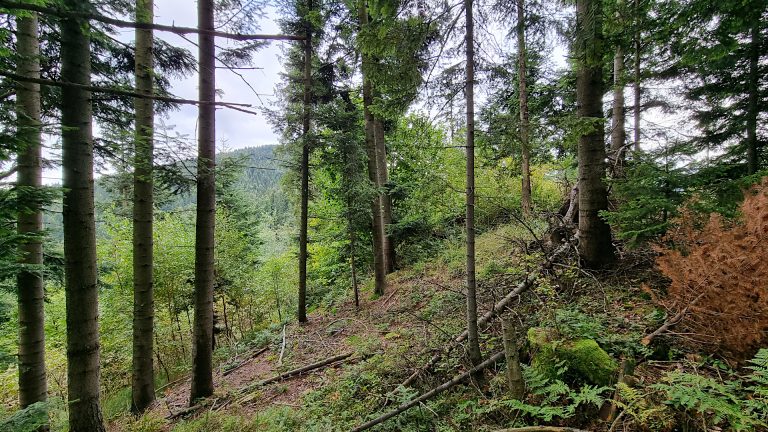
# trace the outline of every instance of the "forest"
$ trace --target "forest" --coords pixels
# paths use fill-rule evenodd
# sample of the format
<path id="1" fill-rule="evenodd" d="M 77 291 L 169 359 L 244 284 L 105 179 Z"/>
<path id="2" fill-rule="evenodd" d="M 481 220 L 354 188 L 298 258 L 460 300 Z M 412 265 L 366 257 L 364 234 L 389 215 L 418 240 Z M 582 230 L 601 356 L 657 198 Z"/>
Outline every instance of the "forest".
<path id="1" fill-rule="evenodd" d="M 0 0 L 0 432 L 478 431 L 483 432 L 768 431 L 768 0 L 196 0 L 183 10 L 169 0 Z M 252 136 L 259 128 L 275 137 L 267 146 Z M 260 93 L 256 80 L 274 84 L 273 94 Z M 194 96 L 182 96 L 182 83 L 194 83 Z M 194 14 L 197 25 L 181 25 L 183 14 Z M 233 79 L 247 91 L 225 91 Z"/>

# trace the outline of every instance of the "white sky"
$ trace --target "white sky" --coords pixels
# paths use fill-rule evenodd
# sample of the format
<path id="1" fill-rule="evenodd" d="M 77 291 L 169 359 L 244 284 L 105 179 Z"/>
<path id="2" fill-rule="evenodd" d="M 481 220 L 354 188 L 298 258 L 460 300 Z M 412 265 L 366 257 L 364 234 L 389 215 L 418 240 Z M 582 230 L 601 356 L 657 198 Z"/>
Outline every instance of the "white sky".
<path id="1" fill-rule="evenodd" d="M 217 150 L 276 144 L 278 140 L 264 116 L 255 116 L 228 109 L 219 109 L 217 113 L 216 122 Z M 292 42 L 274 42 L 254 56 L 252 67 L 260 67 L 264 70 L 238 70 L 257 93 L 272 95 L 279 78 L 278 74 L 282 69 L 279 58 L 281 51 L 280 46 Z M 261 96 L 261 101 L 241 78 L 227 69 L 217 69 L 216 86 L 223 94 L 218 98 L 223 101 L 250 104 L 254 105 L 253 111 L 258 111 L 259 107 L 270 104 L 271 96 Z M 160 24 L 170 24 L 193 27 L 197 27 L 197 11 L 196 2 L 188 0 L 156 0 L 155 21 Z M 175 131 L 194 139 L 197 116 L 197 106 L 184 105 L 179 111 L 171 112 L 168 119 L 163 120 L 166 124 L 175 126 Z M 184 80 L 172 80 L 171 93 L 183 98 L 197 99 L 197 75 L 194 74 Z M 197 57 L 197 48 L 186 41 L 181 37 L 170 33 L 157 31 L 156 36 L 176 46 L 188 49 Z M 261 33 L 279 33 L 277 23 L 266 19 L 261 24 Z M 133 40 L 133 30 L 125 30 L 123 36 L 129 40 Z M 217 45 L 228 46 L 226 40 L 217 37 Z M 188 35 L 189 40 L 196 41 L 197 35 Z"/>

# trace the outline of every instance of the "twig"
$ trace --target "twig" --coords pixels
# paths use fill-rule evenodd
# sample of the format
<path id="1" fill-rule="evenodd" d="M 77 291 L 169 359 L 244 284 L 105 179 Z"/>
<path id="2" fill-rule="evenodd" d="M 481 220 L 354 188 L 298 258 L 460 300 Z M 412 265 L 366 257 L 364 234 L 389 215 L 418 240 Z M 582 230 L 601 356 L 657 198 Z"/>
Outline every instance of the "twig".
<path id="1" fill-rule="evenodd" d="M 703 296 L 706 292 L 702 292 L 692 301 L 685 307 L 670 319 L 668 320 L 660 327 L 652 333 L 646 336 L 642 339 L 641 343 L 646 346 L 652 342 L 654 338 L 666 332 L 671 327 L 677 324 L 684 317 L 688 310 L 698 302 Z"/>

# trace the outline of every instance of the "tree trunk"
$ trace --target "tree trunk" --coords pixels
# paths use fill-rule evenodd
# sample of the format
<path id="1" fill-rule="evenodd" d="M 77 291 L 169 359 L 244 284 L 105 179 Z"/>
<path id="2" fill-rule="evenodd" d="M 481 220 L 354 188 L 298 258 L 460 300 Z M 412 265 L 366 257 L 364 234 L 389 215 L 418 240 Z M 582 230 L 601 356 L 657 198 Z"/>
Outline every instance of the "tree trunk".
<path id="1" fill-rule="evenodd" d="M 474 221 L 475 199 L 474 164 L 474 70 L 474 39 L 473 0 L 464 0 L 466 15 L 466 80 L 465 84 L 466 104 L 466 238 L 466 310 L 468 341 L 468 353 L 471 363 L 475 366 L 479 365 L 482 360 L 479 343 L 476 290 L 475 259 L 475 230 Z"/>
<path id="2" fill-rule="evenodd" d="M 517 0 L 517 23 L 518 59 L 519 98 L 520 110 L 520 132 L 522 164 L 522 187 L 521 200 L 523 215 L 530 218 L 532 207 L 530 163 L 530 141 L 529 136 L 530 132 L 527 85 L 527 60 L 525 30 L 526 26 L 525 15 L 525 0 Z"/>
<path id="3" fill-rule="evenodd" d="M 41 236 L 43 230 L 42 207 L 38 196 L 42 183 L 40 84 L 18 82 L 16 92 L 17 137 L 20 145 L 17 176 L 18 198 L 29 210 L 18 214 L 18 234 L 34 236 L 20 245 L 21 262 L 26 268 L 19 272 L 17 277 L 19 320 L 19 348 L 18 355 L 19 403 L 22 408 L 47 399 L 47 390 L 45 358 L 44 285 L 41 268 L 43 264 L 43 248 Z M 33 13 L 27 17 L 17 19 L 17 46 L 19 58 L 17 65 L 17 74 L 35 79 L 40 77 L 38 25 L 37 15 Z"/>
<path id="4" fill-rule="evenodd" d="M 757 122 L 759 111 L 759 100 L 760 96 L 759 91 L 759 67 L 761 40 L 760 25 L 759 17 L 753 21 L 751 29 L 751 38 L 749 62 L 748 87 L 748 102 L 746 123 L 747 147 L 747 162 L 748 174 L 755 174 L 760 168 L 760 162 L 758 153 L 757 126 Z"/>
<path id="5" fill-rule="evenodd" d="M 68 397 L 69 427 L 71 432 L 93 432 L 105 431 L 99 399 L 100 357 L 94 204 L 92 120 L 92 101 L 90 92 L 74 87 L 62 87 L 62 100 L 66 102 L 61 106 L 62 136 L 63 209 L 65 268 L 66 317 L 68 372 Z M 61 81 L 84 85 L 90 85 L 90 43 L 88 22 L 81 19 L 63 18 L 61 22 Z M 63 5 L 69 10 L 84 10 L 88 8 L 88 2 L 77 0 L 66 0 Z"/>
<path id="6" fill-rule="evenodd" d="M 375 188 L 378 184 L 378 166 L 376 152 L 374 118 L 370 108 L 373 101 L 371 84 L 368 74 L 370 59 L 367 55 L 362 55 L 363 98 L 365 127 L 365 142 L 368 159 L 368 169 L 369 179 Z M 383 214 L 380 196 L 377 190 L 371 204 L 372 212 L 373 248 L 375 287 L 375 295 L 383 295 L 386 288 L 386 259 Z M 361 30 L 366 28 L 368 24 L 367 4 L 365 0 L 361 0 L 359 7 L 359 18 Z"/>
<path id="7" fill-rule="evenodd" d="M 215 222 L 215 107 L 212 103 L 215 99 L 215 50 L 214 37 L 209 34 L 199 34 L 199 100 L 203 102 L 199 106 L 198 133 L 197 192 L 197 212 L 195 247 L 195 282 L 193 356 L 190 406 L 198 399 L 211 396 L 214 392 L 212 370 L 213 328 L 214 321 L 213 310 Z M 214 7 L 213 0 L 198 0 L 198 28 L 206 30 L 214 30 Z"/>
<path id="8" fill-rule="evenodd" d="M 641 64 L 641 36 L 640 29 L 641 21 L 639 0 L 634 0 L 635 29 L 634 34 L 634 71 L 633 95 L 634 133 L 633 140 L 634 150 L 637 154 L 641 150 L 640 143 L 641 99 L 641 72 L 640 68 Z"/>
<path id="9" fill-rule="evenodd" d="M 577 65 L 577 96 L 578 116 L 585 131 L 580 135 L 578 147 L 579 181 L 579 251 L 583 264 L 589 268 L 599 268 L 613 261 L 615 257 L 611 237 L 610 226 L 600 217 L 599 212 L 607 209 L 608 204 L 606 187 L 604 183 L 606 154 L 604 140 L 602 101 L 603 90 L 602 81 L 602 64 L 603 42 L 600 0 L 577 0 L 577 39 L 576 43 Z"/>
<path id="10" fill-rule="evenodd" d="M 311 24 L 307 15 L 305 21 L 304 64 L 303 124 L 301 170 L 301 192 L 300 227 L 299 276 L 299 285 L 297 319 L 301 323 L 307 322 L 306 307 L 307 269 L 308 213 L 309 185 L 309 161 L 310 145 L 309 141 L 311 100 L 311 60 L 312 56 L 311 31 Z M 312 10 L 312 0 L 307 0 L 307 14 Z"/>
<path id="11" fill-rule="evenodd" d="M 389 232 L 389 227 L 392 223 L 392 202 L 390 194 L 384 191 L 388 182 L 388 172 L 385 137 L 384 125 L 382 121 L 379 117 L 374 117 L 374 128 L 377 163 L 377 185 L 379 189 L 379 196 L 381 201 L 382 211 L 385 251 L 386 269 L 388 274 L 395 271 L 396 264 L 395 240 Z"/>
<path id="12" fill-rule="evenodd" d="M 153 360 L 153 332 L 154 310 L 153 277 L 153 134 L 154 112 L 152 99 L 135 98 L 135 145 L 133 205 L 133 280 L 134 288 L 133 345 L 132 407 L 134 413 L 142 413 L 155 399 Z M 136 29 L 135 72 L 137 92 L 148 95 L 153 95 L 153 30 Z M 136 0 L 136 22 L 153 23 L 153 0 Z"/>
<path id="13" fill-rule="evenodd" d="M 612 118 L 611 135 L 611 148 L 613 167 L 613 173 L 615 177 L 623 177 L 623 171 L 625 155 L 624 148 L 626 139 L 625 118 L 625 106 L 623 77 L 624 71 L 624 53 L 623 48 L 619 42 L 616 47 L 614 57 L 613 74 L 614 72 L 613 89 Z"/>
<path id="14" fill-rule="evenodd" d="M 502 320 L 503 334 L 503 341 L 504 349 L 507 365 L 506 375 L 511 398 L 518 400 L 522 400 L 525 395 L 525 384 L 522 373 L 519 357 L 519 353 L 516 340 L 515 327 L 514 321 L 510 318 L 505 318 Z"/>

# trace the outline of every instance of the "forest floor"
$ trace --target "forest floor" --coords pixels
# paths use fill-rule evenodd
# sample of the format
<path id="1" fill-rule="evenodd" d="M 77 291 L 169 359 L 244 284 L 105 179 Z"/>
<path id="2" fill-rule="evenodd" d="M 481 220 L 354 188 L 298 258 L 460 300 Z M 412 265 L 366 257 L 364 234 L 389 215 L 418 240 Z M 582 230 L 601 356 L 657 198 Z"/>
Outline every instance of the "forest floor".
<path id="1" fill-rule="evenodd" d="M 464 329 L 464 252 L 459 241 L 449 244 L 434 257 L 389 275 L 386 295 L 372 298 L 368 285 L 361 292 L 359 309 L 350 295 L 310 312 L 308 323 L 273 327 L 269 341 L 240 352 L 222 363 L 215 373 L 215 395 L 193 410 L 188 410 L 189 380 L 181 380 L 165 388 L 146 419 L 154 419 L 151 427 L 141 427 L 117 417 L 110 430 L 195 432 L 236 431 L 346 431 L 440 385 L 468 369 L 469 364 L 462 348 L 448 353 L 432 369 L 406 388 L 399 385 L 436 353 L 443 352 Z M 481 316 L 528 277 L 533 285 L 503 311 L 519 323 L 518 341 L 528 382 L 528 395 L 525 403 L 508 400 L 503 362 L 488 369 L 483 389 L 460 384 L 434 399 L 390 420 L 377 431 L 491 431 L 512 425 L 549 424 L 578 427 L 584 430 L 603 431 L 616 427 L 602 417 L 614 393 L 613 386 L 590 385 L 567 372 L 554 382 L 532 372 L 537 349 L 526 339 L 525 328 L 554 329 L 560 344 L 587 339 L 595 341 L 617 366 L 625 356 L 644 359 L 635 369 L 631 379 L 638 389 L 650 389 L 674 372 L 710 373 L 713 362 L 664 343 L 651 350 L 639 342 L 662 323 L 665 315 L 652 301 L 653 293 L 661 291 L 666 283 L 654 266 L 654 254 L 649 251 L 622 252 L 618 265 L 607 271 L 594 273 L 579 269 L 573 249 L 542 270 L 541 264 L 554 248 L 536 251 L 531 234 L 519 227 L 504 224 L 477 237 L 479 312 Z M 621 418 L 620 430 L 673 430 L 680 416 L 668 409 L 662 392 L 633 393 L 645 411 L 638 415 L 631 410 Z M 500 321 L 494 318 L 481 334 L 481 348 L 486 358 L 502 349 Z M 336 357 L 323 367 L 261 385 L 265 381 L 292 370 Z M 646 426 L 634 429 L 642 421 Z"/>
<path id="2" fill-rule="evenodd" d="M 219 366 L 214 373 L 215 395 L 197 410 L 188 411 L 190 378 L 180 380 L 165 388 L 150 413 L 170 419 L 165 430 L 172 430 L 174 423 L 209 412 L 236 411 L 239 415 L 252 416 L 269 407 L 280 406 L 299 409 L 303 396 L 330 383 L 343 373 L 345 368 L 375 354 L 398 353 L 401 368 L 394 376 L 407 374 L 423 365 L 425 356 L 429 356 L 443 348 L 446 341 L 462 332 L 464 315 L 463 294 L 463 255 L 461 249 L 448 249 L 437 259 L 401 270 L 388 276 L 387 294 L 378 298 L 372 297 L 367 290 L 361 293 L 359 308 L 355 307 L 352 296 L 332 307 L 310 313 L 306 324 L 292 323 L 285 326 L 284 348 L 281 336 L 264 349 L 252 349 Z M 519 235 L 506 225 L 485 234 L 478 242 L 478 261 L 480 272 L 480 315 L 491 309 L 493 304 L 519 281 L 521 275 L 505 275 L 506 270 L 521 265 L 516 243 L 511 240 Z M 253 388 L 255 384 L 290 370 L 347 353 L 354 353 L 351 357 L 312 371 Z M 497 273 L 493 284 L 482 282 L 487 273 Z M 463 370 L 465 366 L 460 361 L 458 367 Z"/>

